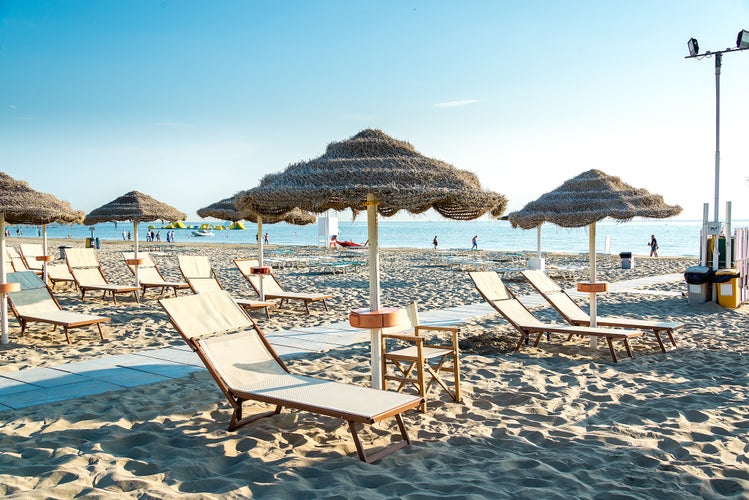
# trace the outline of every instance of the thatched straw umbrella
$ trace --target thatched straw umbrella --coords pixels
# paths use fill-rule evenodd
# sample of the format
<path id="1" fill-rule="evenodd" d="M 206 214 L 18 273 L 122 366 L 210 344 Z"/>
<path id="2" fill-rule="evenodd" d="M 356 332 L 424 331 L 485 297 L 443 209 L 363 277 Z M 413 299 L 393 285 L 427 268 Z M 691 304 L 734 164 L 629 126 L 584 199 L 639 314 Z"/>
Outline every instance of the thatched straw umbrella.
<path id="1" fill-rule="evenodd" d="M 169 205 L 159 201 L 150 196 L 137 191 L 131 191 L 96 209 L 87 214 L 84 220 L 84 224 L 91 225 L 101 222 L 133 221 L 133 226 L 135 249 L 134 255 L 135 273 L 135 285 L 140 287 L 138 272 L 139 249 L 138 228 L 138 222 L 149 222 L 159 220 L 167 220 L 174 221 L 186 219 L 186 214 Z"/>
<path id="2" fill-rule="evenodd" d="M 294 225 L 307 225 L 316 222 L 316 217 L 308 212 L 295 208 L 284 214 L 278 216 L 265 218 L 256 213 L 250 212 L 240 213 L 234 202 L 240 193 L 231 197 L 223 199 L 208 206 L 198 210 L 197 213 L 200 217 L 212 217 L 236 222 L 240 220 L 246 220 L 257 224 L 257 238 L 259 250 L 259 264 L 262 268 L 264 264 L 264 243 L 262 231 L 262 226 L 263 222 L 271 223 L 285 222 Z M 263 275 L 260 275 L 260 300 L 265 301 L 263 283 Z"/>
<path id="3" fill-rule="evenodd" d="M 241 194 L 236 201 L 239 210 L 255 212 L 265 217 L 285 213 L 295 207 L 315 213 L 322 213 L 329 209 L 351 209 L 355 214 L 366 209 L 368 216 L 370 298 L 370 311 L 380 311 L 380 286 L 377 214 L 391 216 L 402 210 L 417 214 L 432 208 L 445 217 L 460 220 L 471 220 L 488 213 L 499 217 L 506 206 L 506 199 L 502 195 L 483 189 L 476 175 L 438 160 L 422 156 L 411 144 L 390 137 L 379 130 L 367 129 L 344 141 L 331 143 L 320 158 L 289 165 L 282 173 L 266 175 L 261 181 L 259 186 Z M 374 387 L 380 387 L 379 344 L 379 331 L 372 330 L 372 377 Z"/>
<path id="4" fill-rule="evenodd" d="M 45 257 L 46 255 L 46 224 L 55 222 L 64 223 L 79 223 L 83 218 L 83 212 L 73 210 L 68 202 L 62 201 L 49 194 L 38 192 L 30 188 L 26 182 L 15 180 L 4 172 L 0 172 L 0 292 L 1 340 L 2 344 L 8 344 L 7 319 L 7 303 L 5 293 L 12 288 L 6 288 L 6 256 L 5 223 L 42 225 L 44 233 L 43 242 Z M 44 267 L 46 280 L 46 261 Z"/>
<path id="5" fill-rule="evenodd" d="M 546 221 L 564 227 L 589 227 L 590 283 L 596 283 L 596 222 L 608 217 L 621 221 L 628 221 L 636 217 L 660 219 L 675 216 L 683 210 L 679 205 L 666 205 L 662 196 L 651 194 L 647 190 L 635 188 L 623 182 L 620 178 L 608 175 L 599 170 L 592 169 L 568 180 L 556 189 L 527 204 L 523 209 L 509 214 L 508 218 L 513 226 L 528 229 L 538 227 Z M 591 325 L 596 327 L 596 292 L 590 292 L 590 307 Z"/>

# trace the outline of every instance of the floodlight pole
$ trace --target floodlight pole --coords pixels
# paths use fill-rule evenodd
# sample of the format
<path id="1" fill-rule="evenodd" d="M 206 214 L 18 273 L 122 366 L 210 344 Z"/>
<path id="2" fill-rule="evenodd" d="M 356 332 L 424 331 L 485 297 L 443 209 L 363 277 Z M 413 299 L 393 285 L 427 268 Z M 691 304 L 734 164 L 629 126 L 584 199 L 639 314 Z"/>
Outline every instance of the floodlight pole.
<path id="1" fill-rule="evenodd" d="M 724 50 L 712 52 L 708 51 L 702 54 L 693 54 L 684 58 L 701 58 L 715 55 L 715 67 L 716 123 L 715 127 L 716 133 L 715 165 L 714 170 L 714 219 L 715 237 L 720 233 L 719 220 L 719 190 L 720 168 L 720 79 L 722 63 L 722 55 L 725 53 L 747 50 L 748 48 L 728 48 Z M 719 240 L 716 238 L 714 242 L 713 255 L 713 270 L 719 269 Z M 730 235 L 728 235 L 727 245 L 730 245 Z M 726 265 L 730 265 L 727 261 Z"/>

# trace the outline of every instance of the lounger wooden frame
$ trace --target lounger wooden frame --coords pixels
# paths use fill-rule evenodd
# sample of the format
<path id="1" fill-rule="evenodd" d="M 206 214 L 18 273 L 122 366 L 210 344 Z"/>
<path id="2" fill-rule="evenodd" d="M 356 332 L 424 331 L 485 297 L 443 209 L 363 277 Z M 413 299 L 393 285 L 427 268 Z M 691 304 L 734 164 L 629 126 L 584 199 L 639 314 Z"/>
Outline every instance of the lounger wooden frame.
<path id="1" fill-rule="evenodd" d="M 470 272 L 469 274 L 481 296 L 511 324 L 520 332 L 520 338 L 514 350 L 518 351 L 524 343 L 528 343 L 529 336 L 535 334 L 536 338 L 533 345 L 537 347 L 544 333 L 548 335 L 552 333 L 565 334 L 568 340 L 577 335 L 605 338 L 613 361 L 619 361 L 613 342 L 617 340 L 622 341 L 629 359 L 634 358 L 629 340 L 645 335 L 642 331 L 597 327 L 591 327 L 545 323 L 534 316 L 504 285 L 496 272 Z"/>
<path id="2" fill-rule="evenodd" d="M 169 316 L 170 321 L 185 341 L 198 355 L 233 408 L 229 431 L 263 418 L 279 414 L 283 407 L 292 408 L 342 419 L 347 422 L 359 457 L 364 462 L 371 463 L 411 443 L 401 416 L 404 411 L 418 407 L 424 398 L 291 374 L 254 320 L 236 304 L 225 290 L 173 298 L 161 299 L 160 303 Z M 358 435 L 357 425 L 372 424 L 395 417 L 402 440 L 392 443 L 373 453 L 367 453 Z M 243 414 L 243 403 L 254 401 L 275 405 L 274 410 L 247 416 Z"/>
<path id="3" fill-rule="evenodd" d="M 557 285 L 547 274 L 540 270 L 526 270 L 521 273 L 529 282 L 564 319 L 571 325 L 590 326 L 591 320 L 589 315 L 583 310 L 579 306 L 572 297 L 568 295 L 566 291 Z M 677 322 L 596 316 L 596 322 L 598 326 L 647 330 L 652 332 L 662 352 L 666 352 L 677 347 L 674 336 L 674 332 L 683 327 L 683 323 Z M 661 337 L 661 333 L 667 334 L 670 341 L 671 347 L 667 348 Z"/>
<path id="4" fill-rule="evenodd" d="M 112 296 L 114 305 L 117 305 L 117 294 L 132 294 L 136 303 L 139 303 L 138 291 L 141 289 L 135 286 L 123 285 L 109 283 L 105 276 L 100 264 L 96 253 L 96 249 L 90 248 L 68 248 L 66 251 L 66 261 L 71 274 L 74 277 L 76 285 L 81 292 L 81 299 L 84 299 L 87 291 L 100 291 L 103 293 L 102 298 L 105 298 L 108 293 Z"/>
<path id="5" fill-rule="evenodd" d="M 389 381 L 398 382 L 396 391 L 400 392 L 410 384 L 414 386 L 425 400 L 420 409 L 423 413 L 427 411 L 427 395 L 435 384 L 441 386 L 454 401 L 462 402 L 460 383 L 460 363 L 458 335 L 460 328 L 453 326 L 421 325 L 419 319 L 417 302 L 411 302 L 408 306 L 401 325 L 383 330 L 381 337 L 382 367 L 382 379 L 383 389 L 387 390 Z M 451 374 L 454 388 L 450 388 L 440 375 L 443 373 Z M 400 342 L 401 346 L 389 346 L 389 339 Z M 403 348 L 403 343 L 412 344 Z"/>
<path id="6" fill-rule="evenodd" d="M 224 288 L 209 260 L 207 256 L 179 255 L 178 260 L 180 271 L 194 294 L 224 290 Z M 266 301 L 259 301 L 235 298 L 234 301 L 243 308 L 250 311 L 262 309 L 267 319 L 270 319 L 269 309 L 275 307 L 275 303 Z"/>
<path id="7" fill-rule="evenodd" d="M 28 324 L 36 322 L 50 324 L 56 328 L 62 326 L 67 343 L 71 344 L 69 329 L 96 325 L 100 338 L 104 339 L 101 325 L 110 321 L 111 318 L 63 310 L 52 291 L 32 270 L 8 273 L 8 281 L 21 283 L 21 290 L 8 294 L 12 311 L 21 326 L 21 334 L 25 333 Z"/>
<path id="8" fill-rule="evenodd" d="M 331 294 L 289 292 L 284 290 L 277 278 L 272 273 L 269 275 L 263 275 L 263 289 L 266 300 L 271 300 L 280 299 L 279 308 L 283 307 L 286 301 L 296 300 L 303 301 L 307 314 L 311 313 L 309 303 L 322 302 L 325 311 L 329 311 L 326 300 L 334 298 Z M 234 262 L 240 272 L 260 297 L 260 275 L 251 274 L 250 269 L 259 265 L 258 259 L 235 259 Z"/>
<path id="9" fill-rule="evenodd" d="M 147 252 L 139 252 L 138 257 L 144 261 L 138 267 L 138 276 L 139 284 L 142 289 L 142 294 L 145 295 L 148 288 L 160 289 L 162 297 L 168 289 L 173 290 L 174 296 L 177 296 L 177 291 L 180 290 L 190 289 L 190 285 L 186 282 L 181 282 L 167 281 L 159 269 L 152 255 Z M 135 276 L 136 266 L 129 264 L 128 261 L 134 260 L 134 252 L 123 252 L 123 257 L 127 266 L 131 273 Z"/>

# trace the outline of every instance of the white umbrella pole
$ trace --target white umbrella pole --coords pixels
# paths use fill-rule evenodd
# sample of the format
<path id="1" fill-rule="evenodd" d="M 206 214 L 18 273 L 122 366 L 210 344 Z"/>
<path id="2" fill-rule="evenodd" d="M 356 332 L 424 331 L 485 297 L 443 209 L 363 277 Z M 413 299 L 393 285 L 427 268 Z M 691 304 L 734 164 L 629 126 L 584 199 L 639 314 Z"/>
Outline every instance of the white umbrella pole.
<path id="1" fill-rule="evenodd" d="M 537 258 L 540 260 L 542 256 L 541 253 L 541 246 L 542 226 L 540 223 L 537 227 Z"/>
<path id="2" fill-rule="evenodd" d="M 595 284 L 597 275 L 596 262 L 596 250 L 595 246 L 596 236 L 596 223 L 594 222 L 589 225 L 589 238 L 590 282 Z M 597 327 L 597 296 L 595 292 L 590 292 L 590 327 Z M 597 337 L 591 336 L 590 345 L 593 349 L 597 347 Z"/>
<path id="3" fill-rule="evenodd" d="M 5 231 L 5 225 L 4 212 L 0 210 L 0 283 L 6 283 L 6 260 L 7 256 L 6 252 Z M 1 337 L 1 342 L 3 345 L 8 344 L 8 314 L 6 294 L 3 292 L 0 293 Z"/>
<path id="4" fill-rule="evenodd" d="M 262 217 L 258 215 L 257 220 L 257 237 L 259 248 L 259 259 L 258 259 L 260 267 L 264 266 L 264 243 L 262 231 Z M 264 276 L 265 275 L 261 274 L 259 276 L 260 300 L 265 302 L 264 286 L 263 284 Z"/>
<path id="5" fill-rule="evenodd" d="M 368 245 L 370 293 L 370 311 L 375 311 L 380 309 L 380 279 L 379 266 L 377 201 L 376 197 L 372 194 L 367 194 Z M 372 387 L 376 389 L 382 389 L 382 374 L 381 329 L 371 329 L 371 377 Z"/>
<path id="6" fill-rule="evenodd" d="M 139 248 L 138 225 L 138 220 L 133 221 L 134 235 L 135 249 L 134 253 L 134 257 L 137 263 L 139 256 Z M 135 267 L 135 286 L 140 288 L 139 275 L 139 266 L 136 262 Z"/>
<path id="7" fill-rule="evenodd" d="M 43 243 L 42 241 L 43 249 L 43 255 L 46 256 L 48 255 L 47 246 L 48 246 L 47 237 L 47 231 L 46 224 L 43 224 L 42 227 Z M 43 280 L 46 284 L 48 279 L 47 268 L 48 263 L 47 260 L 44 260 L 42 266 L 43 264 Z"/>

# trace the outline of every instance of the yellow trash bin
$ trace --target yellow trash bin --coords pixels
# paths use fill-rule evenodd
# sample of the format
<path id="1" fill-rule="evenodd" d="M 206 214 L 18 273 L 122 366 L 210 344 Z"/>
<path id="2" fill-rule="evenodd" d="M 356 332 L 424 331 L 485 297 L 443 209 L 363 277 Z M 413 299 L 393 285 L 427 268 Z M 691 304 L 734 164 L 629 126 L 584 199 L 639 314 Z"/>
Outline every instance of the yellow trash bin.
<path id="1" fill-rule="evenodd" d="M 739 292 L 738 288 L 739 274 L 736 269 L 726 268 L 728 269 L 720 269 L 715 272 L 714 282 L 716 282 L 718 303 L 722 306 L 728 308 L 737 308 L 739 305 Z"/>

